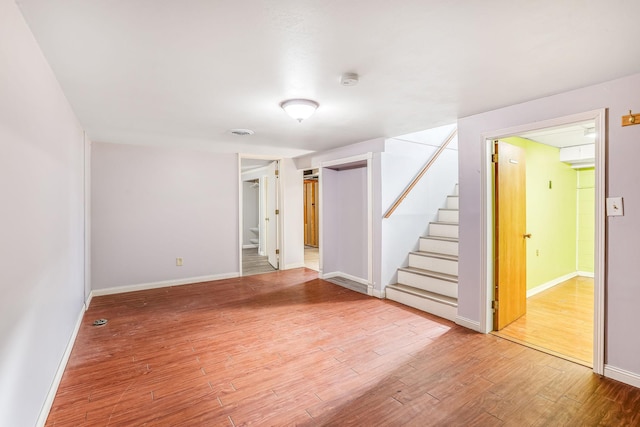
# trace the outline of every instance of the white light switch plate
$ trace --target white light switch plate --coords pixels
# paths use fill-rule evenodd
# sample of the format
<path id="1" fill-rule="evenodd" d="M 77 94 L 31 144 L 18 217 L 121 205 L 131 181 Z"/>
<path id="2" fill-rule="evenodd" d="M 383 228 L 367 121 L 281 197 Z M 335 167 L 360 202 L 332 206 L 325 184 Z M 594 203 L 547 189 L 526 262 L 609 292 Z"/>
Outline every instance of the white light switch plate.
<path id="1" fill-rule="evenodd" d="M 607 216 L 623 216 L 624 214 L 623 205 L 623 201 L 622 197 L 611 197 L 606 199 L 606 210 Z"/>

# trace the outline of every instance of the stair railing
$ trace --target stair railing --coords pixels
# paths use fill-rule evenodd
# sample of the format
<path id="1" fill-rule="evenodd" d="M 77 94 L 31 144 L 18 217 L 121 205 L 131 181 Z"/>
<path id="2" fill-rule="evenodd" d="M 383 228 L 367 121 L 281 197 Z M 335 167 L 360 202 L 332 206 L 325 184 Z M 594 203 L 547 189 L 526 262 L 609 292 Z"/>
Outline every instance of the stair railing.
<path id="1" fill-rule="evenodd" d="M 389 218 L 397 208 L 413 189 L 424 175 L 437 159 L 440 155 L 447 147 L 457 134 L 457 128 L 455 128 L 438 149 L 431 157 L 416 176 L 406 188 L 403 192 L 396 200 L 392 206 L 388 209 L 383 218 Z"/>

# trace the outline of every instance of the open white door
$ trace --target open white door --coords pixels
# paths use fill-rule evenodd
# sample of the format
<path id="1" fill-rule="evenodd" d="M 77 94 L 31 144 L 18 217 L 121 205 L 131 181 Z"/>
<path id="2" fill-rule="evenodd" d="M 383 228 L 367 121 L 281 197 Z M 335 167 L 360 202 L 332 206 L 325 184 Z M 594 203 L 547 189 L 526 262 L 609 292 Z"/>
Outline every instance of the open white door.
<path id="1" fill-rule="evenodd" d="M 268 261 L 274 269 L 279 269 L 278 227 L 278 161 L 273 161 L 267 168 L 267 173 L 265 177 L 265 220 L 264 229 L 267 231 L 265 236 Z"/>

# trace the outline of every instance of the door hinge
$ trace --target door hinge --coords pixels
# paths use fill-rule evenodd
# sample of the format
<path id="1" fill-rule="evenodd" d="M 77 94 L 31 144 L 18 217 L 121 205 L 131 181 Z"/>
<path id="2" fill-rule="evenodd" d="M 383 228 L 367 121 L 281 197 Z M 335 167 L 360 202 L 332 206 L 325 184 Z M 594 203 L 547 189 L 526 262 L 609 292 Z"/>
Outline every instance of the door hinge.
<path id="1" fill-rule="evenodd" d="M 279 209 L 276 209 L 275 212 L 276 215 L 279 215 Z"/>
<path id="2" fill-rule="evenodd" d="M 276 255 L 279 255 L 280 252 L 279 249 L 276 249 L 275 252 Z"/>
<path id="3" fill-rule="evenodd" d="M 274 174 L 276 175 L 274 176 L 279 176 L 279 171 L 280 170 L 276 169 Z"/>
<path id="4" fill-rule="evenodd" d="M 492 310 L 495 312 L 497 309 L 498 311 L 499 302 L 497 300 L 493 300 L 491 306 Z"/>
<path id="5" fill-rule="evenodd" d="M 498 163 L 498 154 L 492 154 L 492 163 Z"/>

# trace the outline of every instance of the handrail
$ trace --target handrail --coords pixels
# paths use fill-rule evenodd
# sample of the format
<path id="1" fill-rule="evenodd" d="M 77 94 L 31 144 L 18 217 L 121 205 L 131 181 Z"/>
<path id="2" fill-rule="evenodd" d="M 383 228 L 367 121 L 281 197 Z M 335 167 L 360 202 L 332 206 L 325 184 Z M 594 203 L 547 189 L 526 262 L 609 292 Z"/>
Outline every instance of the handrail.
<path id="1" fill-rule="evenodd" d="M 431 157 L 416 176 L 385 214 L 383 218 L 389 218 L 392 214 L 417 184 L 427 171 L 437 159 L 441 153 L 445 150 L 448 145 L 454 138 L 457 134 L 457 128 L 455 128 L 443 143 L 438 149 Z"/>

